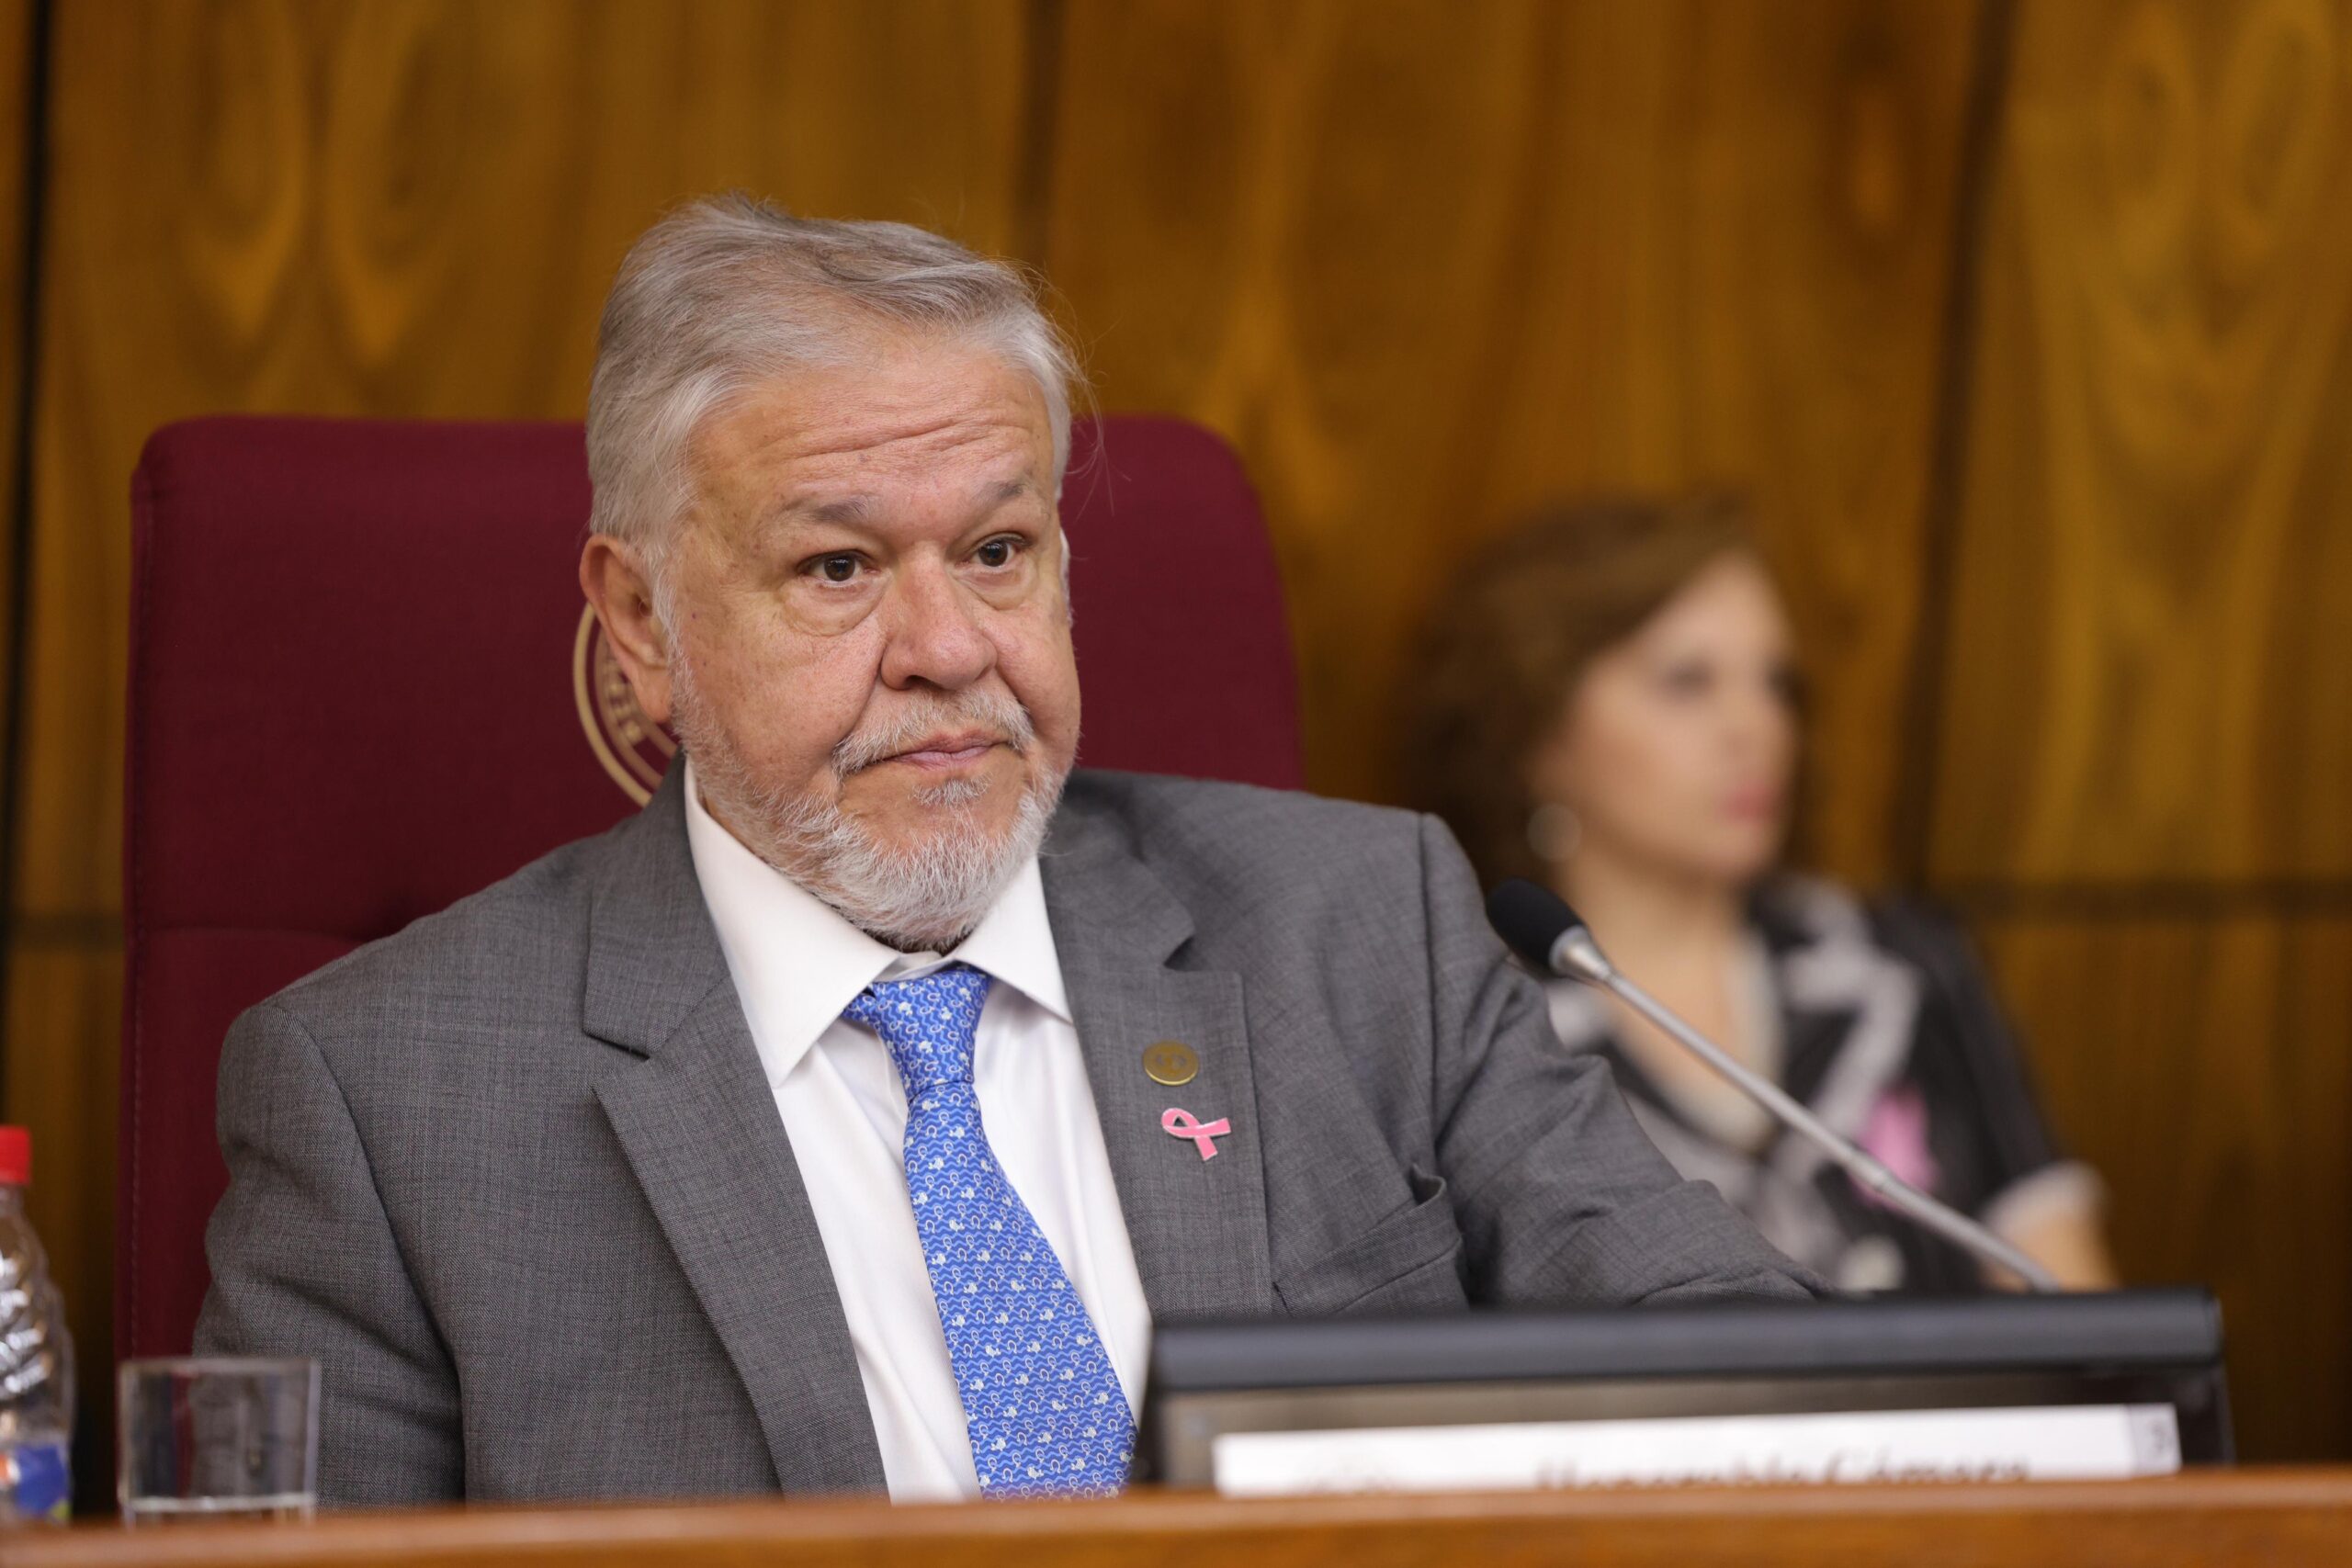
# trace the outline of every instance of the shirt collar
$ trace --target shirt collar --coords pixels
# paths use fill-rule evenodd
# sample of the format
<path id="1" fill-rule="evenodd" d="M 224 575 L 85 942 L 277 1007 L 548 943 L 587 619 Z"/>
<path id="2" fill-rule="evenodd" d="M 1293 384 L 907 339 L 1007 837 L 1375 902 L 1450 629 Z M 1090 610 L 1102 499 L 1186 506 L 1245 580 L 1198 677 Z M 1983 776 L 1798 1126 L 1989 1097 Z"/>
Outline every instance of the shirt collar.
<path id="1" fill-rule="evenodd" d="M 869 936 L 742 845 L 704 807 L 690 759 L 684 775 L 687 837 L 695 869 L 749 1025 L 772 1082 L 781 1081 L 867 984 L 924 975 L 952 961 L 964 963 L 1012 987 L 1065 1022 L 1072 1021 L 1036 861 L 1032 855 L 967 940 L 952 954 L 902 953 Z"/>

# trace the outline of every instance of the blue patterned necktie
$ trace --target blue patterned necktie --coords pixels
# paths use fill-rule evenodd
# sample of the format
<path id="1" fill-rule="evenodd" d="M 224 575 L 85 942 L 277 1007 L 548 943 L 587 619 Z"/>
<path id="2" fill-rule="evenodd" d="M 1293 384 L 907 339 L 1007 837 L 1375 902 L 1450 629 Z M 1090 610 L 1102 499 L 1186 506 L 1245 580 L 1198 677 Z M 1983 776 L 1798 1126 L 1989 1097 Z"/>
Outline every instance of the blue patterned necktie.
<path id="1" fill-rule="evenodd" d="M 874 984 L 854 999 L 843 1015 L 881 1037 L 906 1087 L 909 1108 L 902 1156 L 913 1209 L 984 1496 L 1115 1492 L 1125 1483 L 1133 1445 L 1133 1418 L 1105 1348 L 1052 1247 L 996 1161 L 983 1126 L 974 1082 L 974 1036 L 991 979 L 957 964 L 919 978 Z"/>

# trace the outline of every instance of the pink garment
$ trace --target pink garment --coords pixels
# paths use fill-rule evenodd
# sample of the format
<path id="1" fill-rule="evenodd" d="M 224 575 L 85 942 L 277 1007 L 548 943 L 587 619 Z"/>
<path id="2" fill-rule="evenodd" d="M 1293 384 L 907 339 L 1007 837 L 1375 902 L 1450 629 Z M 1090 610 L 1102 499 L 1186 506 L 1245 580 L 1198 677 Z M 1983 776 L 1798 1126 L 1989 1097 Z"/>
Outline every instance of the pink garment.
<path id="1" fill-rule="evenodd" d="M 1940 1174 L 1928 1145 L 1927 1111 L 1922 1096 L 1915 1086 L 1905 1085 L 1888 1091 L 1874 1104 L 1858 1140 L 1861 1147 L 1905 1182 L 1924 1191 L 1933 1192 Z M 1884 1201 L 1858 1183 L 1856 1189 L 1865 1201 L 1881 1207 L 1888 1207 Z"/>

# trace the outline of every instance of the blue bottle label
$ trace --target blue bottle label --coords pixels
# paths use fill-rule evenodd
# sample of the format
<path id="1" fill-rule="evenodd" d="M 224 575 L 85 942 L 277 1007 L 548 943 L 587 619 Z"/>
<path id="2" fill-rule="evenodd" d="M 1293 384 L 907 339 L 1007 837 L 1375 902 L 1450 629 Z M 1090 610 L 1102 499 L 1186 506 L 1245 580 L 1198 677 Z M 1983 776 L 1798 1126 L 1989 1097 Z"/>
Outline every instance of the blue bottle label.
<path id="1" fill-rule="evenodd" d="M 0 1483 L 4 1483 L 10 1507 L 17 1518 L 66 1523 L 71 1517 L 71 1494 L 68 1447 L 62 1442 L 28 1444 L 0 1451 Z"/>

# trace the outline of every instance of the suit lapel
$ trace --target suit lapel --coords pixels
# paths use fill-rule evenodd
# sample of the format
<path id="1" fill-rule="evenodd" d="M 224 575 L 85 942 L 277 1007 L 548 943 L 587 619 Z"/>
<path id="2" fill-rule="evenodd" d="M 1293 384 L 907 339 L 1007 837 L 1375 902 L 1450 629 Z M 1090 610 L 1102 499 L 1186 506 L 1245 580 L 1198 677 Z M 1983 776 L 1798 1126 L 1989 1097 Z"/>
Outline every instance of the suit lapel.
<path id="1" fill-rule="evenodd" d="M 682 768 L 674 769 L 640 818 L 623 829 L 596 886 L 582 1011 L 583 1029 L 624 1051 L 594 1089 L 656 1218 L 752 1401 L 781 1484 L 787 1493 L 881 1489 L 886 1480 L 844 1316 L 805 1188 L 694 874 L 684 830 Z"/>
<path id="2" fill-rule="evenodd" d="M 1050 923 L 1141 1282 L 1155 1320 L 1260 1314 L 1273 1310 L 1257 1104 L 1240 976 L 1227 972 L 1182 969 L 1169 963 L 1193 930 L 1189 914 L 1110 828 L 1074 802 L 1065 802 L 1041 864 Z M 1180 1086 L 1163 1086 L 1148 1077 L 1141 1063 L 1146 1047 L 1167 1040 L 1189 1045 L 1199 1058 L 1198 1077 Z M 1161 1117 L 1170 1108 L 1186 1111 L 1203 1124 L 1227 1120 L 1232 1131 L 1215 1140 L 1216 1157 L 1204 1159 L 1195 1143 L 1165 1131 Z"/>

